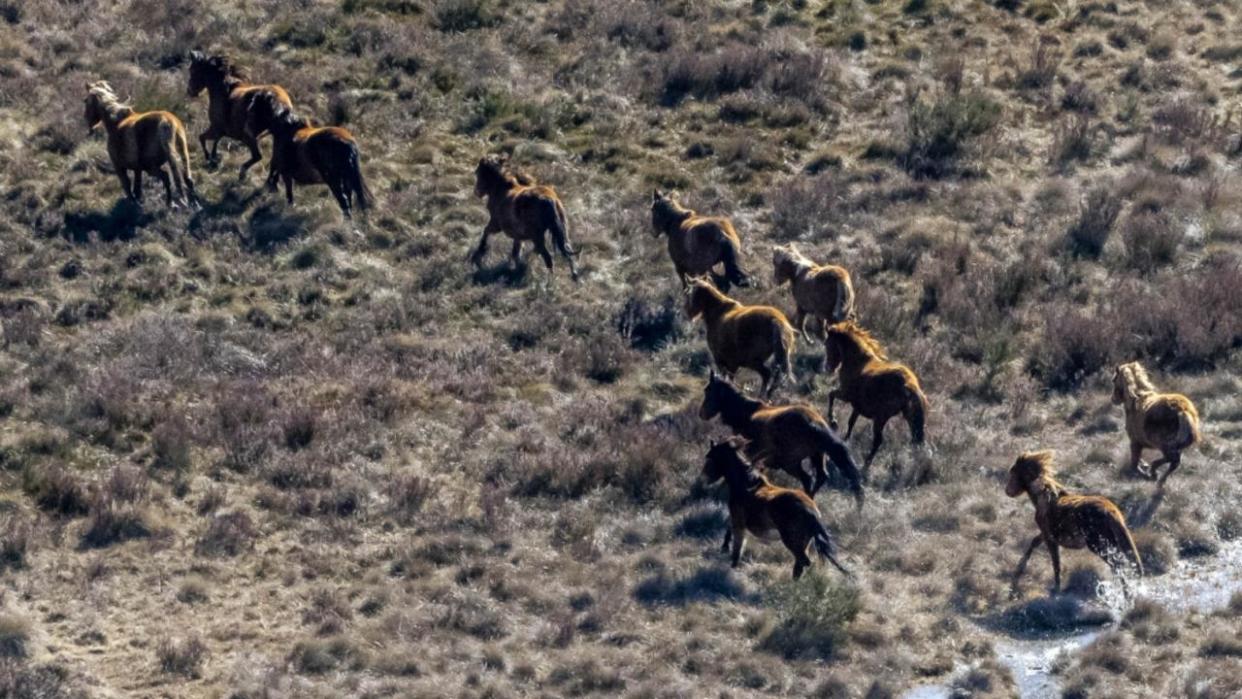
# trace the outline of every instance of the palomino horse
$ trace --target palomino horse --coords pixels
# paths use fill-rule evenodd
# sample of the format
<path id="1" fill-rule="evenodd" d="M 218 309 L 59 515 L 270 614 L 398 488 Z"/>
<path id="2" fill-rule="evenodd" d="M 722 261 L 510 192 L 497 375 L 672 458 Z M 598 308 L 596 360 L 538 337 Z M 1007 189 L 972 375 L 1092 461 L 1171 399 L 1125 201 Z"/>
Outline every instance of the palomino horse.
<path id="1" fill-rule="evenodd" d="M 747 531 L 759 538 L 769 536 L 774 529 L 794 558 L 793 578 L 798 579 L 811 562 L 806 552 L 812 543 L 819 554 L 848 576 L 849 572 L 836 558 L 832 539 L 812 498 L 800 491 L 774 486 L 739 454 L 733 443 L 712 441 L 703 466 L 702 479 L 709 485 L 723 479 L 727 485 L 730 520 L 722 548 L 727 552 L 732 543 L 732 566 L 739 566 Z"/>
<path id="2" fill-rule="evenodd" d="M 1116 575 L 1122 564 L 1127 564 L 1141 576 L 1143 572 L 1141 560 L 1123 515 L 1113 502 L 1104 497 L 1070 494 L 1065 487 L 1054 479 L 1053 451 L 1022 453 L 1010 468 L 1005 492 L 1008 497 L 1017 497 L 1026 492 L 1035 508 L 1035 520 L 1040 532 L 1031 542 L 1015 570 L 1012 583 L 1015 590 L 1018 582 L 1033 551 L 1041 542 L 1046 545 L 1051 559 L 1054 575 L 1054 592 L 1060 590 L 1061 580 L 1060 547 L 1071 549 L 1087 548 L 1105 561 Z"/>
<path id="3" fill-rule="evenodd" d="M 805 327 L 805 320 L 808 315 L 818 318 L 826 327 L 846 320 L 852 315 L 855 295 L 849 274 L 843 267 L 831 265 L 818 265 L 801 254 L 792 243 L 785 246 L 775 246 L 773 253 L 773 282 L 778 286 L 790 282 L 796 307 L 795 327 L 809 340 Z"/>
<path id="4" fill-rule="evenodd" d="M 521 247 L 524 240 L 532 242 L 550 273 L 553 269 L 553 260 L 545 241 L 545 232 L 550 232 L 553 244 L 569 264 L 572 280 L 579 281 L 579 272 L 575 259 L 577 255 L 568 240 L 567 223 L 564 207 L 553 188 L 538 184 L 533 177 L 521 173 L 514 175 L 505 170 L 506 158 L 484 158 L 479 161 L 476 171 L 475 195 L 486 198 L 490 218 L 484 229 L 478 246 L 470 256 L 470 261 L 477 267 L 481 265 L 487 251 L 489 235 L 502 231 L 513 240 L 511 256 L 515 268 L 520 266 Z"/>
<path id="5" fill-rule="evenodd" d="M 728 218 L 699 216 L 693 211 L 682 207 L 669 196 L 655 189 L 651 206 L 653 234 L 657 237 L 663 234 L 668 236 L 668 251 L 683 287 L 687 286 L 687 277 L 711 274 L 718 287 L 727 292 L 730 283 L 744 287 L 750 285 L 750 280 L 739 264 L 741 246 L 739 237 Z M 712 269 L 718 264 L 723 265 L 724 275 L 717 275 Z"/>
<path id="6" fill-rule="evenodd" d="M 1157 483 L 1162 486 L 1167 478 L 1179 467 L 1182 451 L 1200 441 L 1200 421 L 1196 408 L 1186 396 L 1174 393 L 1164 394 L 1158 393 L 1141 364 L 1131 362 L 1117 367 L 1113 378 L 1114 388 L 1112 403 L 1124 405 L 1127 433 L 1130 441 L 1131 459 L 1130 467 L 1150 479 L 1156 479 L 1156 469 L 1167 462 L 1168 469 Z M 1147 470 L 1143 470 L 1142 451 L 1146 448 L 1160 450 L 1163 456 L 1150 465 Z"/>
<path id="7" fill-rule="evenodd" d="M 703 316 L 707 331 L 707 343 L 716 367 L 731 379 L 739 368 L 749 368 L 762 376 L 762 392 L 769 397 L 784 375 L 792 377 L 792 357 L 796 342 L 796 332 L 779 309 L 767 306 L 746 306 L 720 292 L 708 280 L 700 278 L 692 281 L 687 291 L 686 312 L 691 321 Z"/>
<path id="8" fill-rule="evenodd" d="M 239 140 L 249 148 L 250 158 L 240 167 L 239 180 L 244 179 L 248 169 L 263 158 L 257 141 L 266 129 L 260 125 L 270 124 L 273 116 L 283 110 L 292 110 L 292 103 L 286 91 L 278 85 L 258 85 L 247 83 L 245 71 L 223 55 L 209 56 L 198 51 L 192 51 L 187 90 L 189 97 L 196 97 L 206 88 L 209 99 L 209 127 L 199 135 L 199 140 L 206 158 L 210 163 L 219 163 L 218 146 L 223 136 Z M 277 175 L 273 167 L 269 175 L 269 183 L 275 182 Z M 208 141 L 212 141 L 212 148 L 208 150 Z"/>
<path id="9" fill-rule="evenodd" d="M 107 149 L 125 196 L 140 204 L 142 197 L 142 176 L 144 172 L 158 177 L 165 185 L 167 205 L 173 205 L 173 185 L 178 189 L 178 199 L 190 205 L 198 205 L 198 200 L 191 175 L 186 134 L 181 121 L 170 112 L 158 111 L 139 113 L 118 99 L 109 83 L 100 81 L 88 84 L 85 102 L 85 118 L 89 132 L 102 122 L 107 134 Z M 129 170 L 135 171 L 131 189 Z"/>
<path id="10" fill-rule="evenodd" d="M 857 465 L 847 447 L 830 429 L 824 419 L 812 407 L 805 405 L 774 406 L 760 401 L 746 398 L 734 385 L 712 372 L 705 388 L 699 416 L 704 420 L 710 420 L 717 416 L 736 434 L 748 440 L 746 448 L 748 456 L 768 467 L 783 470 L 798 479 L 807 493 L 813 496 L 827 480 L 826 460 L 830 460 L 847 481 L 859 507 L 863 502 L 862 480 Z M 809 458 L 815 479 L 803 469 L 803 462 Z"/>
<path id="11" fill-rule="evenodd" d="M 829 327 L 825 341 L 826 355 L 825 364 L 828 373 L 839 371 L 839 386 L 829 393 L 828 415 L 832 428 L 837 426 L 833 413 L 835 401 L 839 399 L 851 404 L 852 411 L 848 421 L 846 440 L 850 437 L 859 414 L 873 420 L 873 445 L 864 462 L 864 468 L 868 468 L 883 441 L 883 430 L 888 421 L 897 414 L 902 414 L 909 426 L 914 445 L 924 442 L 924 425 L 928 402 L 913 371 L 907 366 L 889 361 L 879 343 L 851 320 Z"/>
<path id="12" fill-rule="evenodd" d="M 346 218 L 350 220 L 355 199 L 359 208 L 364 209 L 372 207 L 374 199 L 362 176 L 357 143 L 348 131 L 340 127 L 316 127 L 307 119 L 287 110 L 278 113 L 268 126 L 273 134 L 273 171 L 284 181 L 288 203 L 293 204 L 293 184 L 327 184 Z"/>

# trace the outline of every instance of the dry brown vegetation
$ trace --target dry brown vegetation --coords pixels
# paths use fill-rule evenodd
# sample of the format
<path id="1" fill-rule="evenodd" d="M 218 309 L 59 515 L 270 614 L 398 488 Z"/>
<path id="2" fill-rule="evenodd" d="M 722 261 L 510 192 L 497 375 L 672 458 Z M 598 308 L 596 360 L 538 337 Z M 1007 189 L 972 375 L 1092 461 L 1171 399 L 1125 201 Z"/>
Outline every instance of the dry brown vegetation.
<path id="1" fill-rule="evenodd" d="M 1242 441 L 1242 201 L 1236 169 L 1242 145 L 1233 108 L 1242 78 L 1237 9 L 1226 1 L 874 0 L 689 2 L 684 0 L 314 0 L 58 2 L 0 2 L 0 696 L 377 696 L 891 696 L 914 684 L 950 680 L 963 695 L 1006 696 L 1015 690 L 984 629 L 1014 618 L 1057 620 L 1042 599 L 1051 574 L 1037 556 L 1016 602 L 1007 599 L 1007 578 L 1033 531 L 1029 502 L 1002 498 L 1003 471 L 1021 449 L 1058 448 L 1066 485 L 1111 496 L 1127 514 L 1152 574 L 1238 538 Z M 664 243 L 649 234 L 651 188 L 675 189 L 689 207 L 733 217 L 744 244 L 743 264 L 767 281 L 772 244 L 795 240 L 808 256 L 852 271 L 860 320 L 921 377 L 932 404 L 926 452 L 909 449 L 902 425 L 878 456 L 861 513 L 838 491 L 818 498 L 857 586 L 818 570 L 792 586 L 783 547 L 754 542 L 738 571 L 718 551 L 725 516 L 718 492 L 694 485 L 712 427 L 696 417 L 709 359 L 699 329 L 685 321 Z M 87 136 L 80 105 L 86 80 L 107 79 L 140 109 L 169 109 L 185 121 L 192 143 L 206 124 L 206 101 L 185 97 L 187 54 L 195 47 L 230 51 L 256 78 L 286 85 L 301 110 L 356 134 L 377 206 L 362 225 L 346 225 L 325 189 L 308 189 L 293 207 L 232 175 L 243 149 L 227 142 L 220 171 L 191 153 L 203 211 L 137 209 L 122 200 L 100 135 Z M 1136 606 L 1122 624 L 1064 668 L 1064 688 L 1078 696 L 1229 696 L 1240 678 L 1237 606 L 1206 616 Z M 466 265 L 487 213 L 471 193 L 476 159 L 500 150 L 562 195 L 585 277 L 579 286 L 542 270 Z M 1126 453 L 1120 409 L 1108 403 L 1110 365 L 1140 357 L 1161 385 L 1193 397 L 1204 416 L 1205 445 L 1187 455 L 1163 498 L 1120 470 Z M 814 374 L 822 349 L 802 345 L 782 397 L 825 405 L 828 383 Z M 1087 597 L 1104 569 L 1088 555 L 1065 554 L 1070 588 Z M 743 298 L 792 310 L 787 292 L 764 283 Z"/>

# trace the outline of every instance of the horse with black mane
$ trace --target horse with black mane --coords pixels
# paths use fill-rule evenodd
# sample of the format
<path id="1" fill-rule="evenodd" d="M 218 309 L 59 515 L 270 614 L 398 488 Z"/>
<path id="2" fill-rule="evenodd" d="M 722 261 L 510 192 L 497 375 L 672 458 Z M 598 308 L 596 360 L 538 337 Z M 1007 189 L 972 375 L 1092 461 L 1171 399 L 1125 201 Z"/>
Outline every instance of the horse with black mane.
<path id="1" fill-rule="evenodd" d="M 289 95 L 281 86 L 273 84 L 253 84 L 248 82 L 245 69 L 235 63 L 226 55 L 208 55 L 198 51 L 192 51 L 187 90 L 189 97 L 196 97 L 206 88 L 209 99 L 208 111 L 209 125 L 199 136 L 200 144 L 209 163 L 219 163 L 218 149 L 220 140 L 225 137 L 241 141 L 248 148 L 250 157 L 241 167 L 238 178 L 244 179 L 248 169 L 262 159 L 258 141 L 276 114 L 294 108 Z M 269 173 L 268 183 L 275 182 L 278 175 L 273 167 Z M 208 141 L 213 142 L 209 152 Z"/>
<path id="2" fill-rule="evenodd" d="M 273 133 L 273 172 L 284 181 L 287 201 L 293 204 L 293 184 L 326 184 L 336 199 L 346 219 L 351 219 L 354 204 L 364 210 L 373 207 L 374 198 L 361 173 L 359 148 L 351 133 L 344 128 L 315 126 L 310 119 L 300 116 L 289 110 L 282 110 L 274 115 L 270 122 L 263 125 Z M 269 180 L 269 186 L 274 189 L 277 183 Z"/>
<path id="3" fill-rule="evenodd" d="M 502 231 L 512 239 L 511 259 L 515 268 L 521 265 L 521 243 L 528 241 L 532 243 L 549 271 L 553 271 L 553 258 L 547 247 L 545 234 L 551 233 L 552 243 L 564 258 L 569 266 L 572 280 L 578 281 L 580 275 L 575 259 L 577 255 L 568 239 L 568 225 L 564 207 L 553 187 L 539 184 L 535 178 L 524 173 L 511 173 L 506 168 L 507 158 L 503 156 L 481 158 L 476 168 L 475 196 L 486 198 L 489 218 L 477 247 L 470 256 L 470 260 L 476 267 L 480 266 L 487 252 L 489 236 Z"/>

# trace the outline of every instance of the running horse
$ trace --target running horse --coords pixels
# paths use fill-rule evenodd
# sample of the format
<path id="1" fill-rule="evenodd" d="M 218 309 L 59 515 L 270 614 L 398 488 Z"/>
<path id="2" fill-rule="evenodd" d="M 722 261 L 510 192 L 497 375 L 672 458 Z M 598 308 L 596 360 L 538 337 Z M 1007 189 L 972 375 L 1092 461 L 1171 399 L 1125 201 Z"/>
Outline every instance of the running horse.
<path id="1" fill-rule="evenodd" d="M 552 243 L 567 262 L 573 280 L 578 282 L 580 275 L 575 259 L 577 255 L 568 239 L 568 226 L 564 206 L 552 187 L 540 184 L 532 177 L 523 173 L 514 174 L 506 171 L 507 157 L 483 157 L 476 167 L 475 196 L 486 198 L 489 218 L 477 247 L 470 256 L 470 262 L 477 267 L 481 266 L 488 249 L 488 239 L 492 234 L 502 232 L 513 240 L 511 258 L 515 268 L 521 265 L 521 249 L 523 242 L 531 242 L 550 273 L 553 269 L 553 259 L 547 245 L 545 234 L 551 233 Z"/>

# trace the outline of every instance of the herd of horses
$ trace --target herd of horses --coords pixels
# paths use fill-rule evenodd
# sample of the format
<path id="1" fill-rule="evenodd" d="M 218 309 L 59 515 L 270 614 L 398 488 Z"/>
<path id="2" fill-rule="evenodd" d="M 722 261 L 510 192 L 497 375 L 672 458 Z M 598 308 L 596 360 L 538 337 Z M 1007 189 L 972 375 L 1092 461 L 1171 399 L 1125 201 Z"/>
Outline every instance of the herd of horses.
<path id="1" fill-rule="evenodd" d="M 656 189 L 651 202 L 652 234 L 668 238 L 668 253 L 685 294 L 685 311 L 690 320 L 702 319 L 713 364 L 699 412 L 704 421 L 718 417 L 735 435 L 729 440 L 711 443 L 703 467 L 703 480 L 727 484 L 729 521 L 723 546 L 739 566 L 746 533 L 761 537 L 776 533 L 794 557 L 793 577 L 798 578 L 810 563 L 811 548 L 845 573 L 813 497 L 830 479 L 830 463 L 861 508 L 869 467 L 883 443 L 884 426 L 897 414 L 905 419 L 916 447 L 924 443 L 929 402 L 912 368 L 890 360 L 881 344 L 858 322 L 853 282 L 843 266 L 817 264 L 790 244 L 773 248 L 773 283 L 790 288 L 795 314 L 793 324 L 778 307 L 746 304 L 728 295 L 730 289 L 752 287 L 752 278 L 741 265 L 743 242 L 729 218 L 700 215 Z M 239 178 L 262 158 L 258 140 L 270 133 L 273 143 L 266 185 L 273 191 L 282 180 L 291 204 L 294 184 L 326 184 L 347 219 L 355 206 L 368 209 L 374 200 L 361 174 L 357 142 L 345 128 L 318 126 L 294 110 L 291 98 L 281 86 L 249 83 L 245 71 L 224 55 L 211 55 L 192 51 L 187 92 L 192 97 L 207 91 L 209 126 L 198 138 L 207 162 L 218 163 L 218 142 L 225 137 L 241 141 L 250 151 Z M 1121 511 L 1106 497 L 1073 494 L 1056 481 L 1051 451 L 1021 453 L 1010 468 L 1005 493 L 1012 498 L 1027 494 L 1034 506 L 1038 531 L 1013 574 L 1015 587 L 1033 550 L 1044 543 L 1052 561 L 1055 591 L 1060 588 L 1060 549 L 1088 548 L 1115 570 L 1126 565 L 1141 575 L 1143 566 Z M 85 116 L 89 129 L 105 126 L 108 152 L 126 197 L 141 203 L 143 173 L 163 181 L 167 202 L 198 206 L 184 125 L 167 111 L 139 113 L 119 99 L 107 81 L 88 83 Z M 475 196 L 485 198 L 489 219 L 469 260 L 481 266 L 492 234 L 503 233 L 512 240 L 511 263 L 520 267 L 522 244 L 531 243 L 551 274 L 554 264 L 548 238 L 578 281 L 577 255 L 569 241 L 566 209 L 553 188 L 509 167 L 504 156 L 484 156 L 475 168 Z M 1199 441 L 1199 416 L 1186 396 L 1157 392 L 1140 363 L 1132 362 L 1115 368 L 1112 401 L 1123 406 L 1131 453 L 1130 468 L 1162 486 L 1180 464 L 1181 453 Z M 810 405 L 768 403 L 784 378 L 792 378 L 797 337 L 824 343 L 823 370 L 839 379 L 828 398 L 827 419 Z M 872 420 L 872 445 L 860 469 L 847 444 L 859 415 Z M 750 398 L 733 381 L 741 368 L 759 374 L 763 399 Z M 786 472 L 801 484 L 801 491 L 771 484 L 762 470 Z M 838 436 L 834 410 L 837 400 L 852 406 L 844 439 Z M 1141 459 L 1144 449 L 1160 450 L 1161 458 L 1148 466 Z"/>

